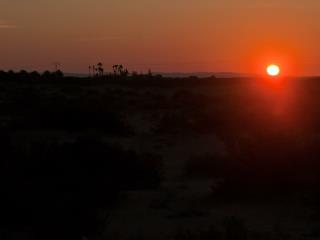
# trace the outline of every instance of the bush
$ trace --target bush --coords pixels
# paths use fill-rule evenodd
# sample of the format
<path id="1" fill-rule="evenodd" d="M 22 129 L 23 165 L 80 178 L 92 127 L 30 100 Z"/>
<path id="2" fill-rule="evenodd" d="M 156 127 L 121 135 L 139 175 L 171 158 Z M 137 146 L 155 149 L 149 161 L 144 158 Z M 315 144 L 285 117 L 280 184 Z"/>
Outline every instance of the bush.
<path id="1" fill-rule="evenodd" d="M 117 203 L 120 191 L 131 189 L 146 189 L 158 187 L 161 179 L 159 168 L 159 158 L 151 155 L 139 155 L 133 152 L 125 151 L 105 144 L 97 140 L 87 140 L 83 139 L 71 144 L 48 146 L 44 144 L 38 144 L 30 148 L 27 153 L 8 145 L 2 150 L 1 173 L 1 188 L 4 204 L 0 206 L 1 214 L 1 226 L 6 228 L 8 232 L 20 232 L 27 228 L 27 232 L 35 239 L 79 239 L 83 236 L 91 236 L 99 233 L 100 224 L 104 224 L 110 208 Z"/>
<path id="2" fill-rule="evenodd" d="M 206 178 L 220 178 L 225 177 L 226 173 L 228 169 L 228 163 L 225 158 L 222 157 L 217 155 L 217 156 L 205 154 L 206 155 L 202 155 L 194 156 L 190 157 L 186 163 L 184 173 L 185 171 L 185 177 Z"/>
<path id="3" fill-rule="evenodd" d="M 108 135 L 125 136 L 132 134 L 132 129 L 125 124 L 121 115 L 118 111 L 113 109 L 109 106 L 107 106 L 108 102 L 102 103 L 96 99 L 83 101 L 79 99 L 78 100 L 68 101 L 62 97 L 46 99 L 44 99 L 36 95 L 34 96 L 29 96 L 27 101 L 24 99 L 20 99 L 15 106 L 13 117 L 13 121 L 10 123 L 10 127 L 15 130 L 60 130 L 70 132 L 84 132 L 92 130 L 97 130 Z"/>

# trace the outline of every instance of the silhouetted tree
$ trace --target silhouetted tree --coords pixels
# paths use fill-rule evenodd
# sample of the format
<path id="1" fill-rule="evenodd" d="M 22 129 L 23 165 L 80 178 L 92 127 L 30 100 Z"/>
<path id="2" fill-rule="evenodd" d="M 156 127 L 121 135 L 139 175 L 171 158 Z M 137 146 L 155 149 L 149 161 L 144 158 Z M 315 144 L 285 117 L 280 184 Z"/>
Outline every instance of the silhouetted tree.
<path id="1" fill-rule="evenodd" d="M 29 74 L 33 77 L 38 78 L 40 77 L 40 74 L 36 71 L 33 71 Z"/>
<path id="2" fill-rule="evenodd" d="M 111 68 L 113 68 L 114 75 L 116 76 L 127 77 L 129 75 L 129 71 L 122 66 L 124 65 L 115 65 Z"/>
<path id="3" fill-rule="evenodd" d="M 98 74 L 97 72 L 98 76 L 101 76 L 99 77 L 103 76 L 104 72 L 103 65 L 100 61 L 97 65 L 98 66 L 97 70 Z"/>
<path id="4" fill-rule="evenodd" d="M 29 74 L 31 80 L 38 80 L 42 77 L 41 76 L 37 71 L 34 71 Z"/>
<path id="5" fill-rule="evenodd" d="M 91 73 L 92 69 L 92 66 L 90 65 L 88 66 L 89 72 L 89 77 L 93 76 L 92 75 L 92 71 Z"/>
<path id="6" fill-rule="evenodd" d="M 56 71 L 55 74 L 56 78 L 60 79 L 64 77 L 64 75 L 62 71 L 60 70 Z"/>
<path id="7" fill-rule="evenodd" d="M 131 73 L 132 80 L 133 79 L 139 79 L 139 75 L 138 72 L 134 71 Z"/>
<path id="8" fill-rule="evenodd" d="M 6 77 L 7 73 L 4 71 L 0 70 L 0 80 L 2 80 Z"/>
<path id="9" fill-rule="evenodd" d="M 21 70 L 18 74 L 19 81 L 20 80 L 28 80 L 29 79 L 29 75 L 27 71 L 25 70 Z"/>
<path id="10" fill-rule="evenodd" d="M 12 70 L 9 70 L 8 73 L 8 74 L 12 76 L 16 73 Z"/>
<path id="11" fill-rule="evenodd" d="M 97 69 L 95 65 L 93 65 L 92 68 L 92 75 L 95 77 L 97 73 L 96 74 Z"/>
<path id="12" fill-rule="evenodd" d="M 118 73 L 118 69 L 119 65 L 113 65 L 112 69 L 113 68 L 114 75 L 117 75 Z"/>
<path id="13" fill-rule="evenodd" d="M 50 79 L 52 75 L 50 71 L 46 70 L 47 71 L 43 72 L 42 77 L 46 79 Z"/>

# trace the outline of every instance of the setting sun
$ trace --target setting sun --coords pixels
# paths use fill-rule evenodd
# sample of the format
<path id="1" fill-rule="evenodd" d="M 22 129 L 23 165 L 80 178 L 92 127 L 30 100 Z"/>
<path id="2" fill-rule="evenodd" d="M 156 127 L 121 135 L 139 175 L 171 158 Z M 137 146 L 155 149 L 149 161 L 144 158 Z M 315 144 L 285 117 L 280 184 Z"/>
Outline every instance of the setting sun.
<path id="1" fill-rule="evenodd" d="M 280 73 L 280 67 L 276 65 L 272 64 L 273 65 L 269 65 L 266 70 L 268 75 L 271 76 L 278 76 Z"/>

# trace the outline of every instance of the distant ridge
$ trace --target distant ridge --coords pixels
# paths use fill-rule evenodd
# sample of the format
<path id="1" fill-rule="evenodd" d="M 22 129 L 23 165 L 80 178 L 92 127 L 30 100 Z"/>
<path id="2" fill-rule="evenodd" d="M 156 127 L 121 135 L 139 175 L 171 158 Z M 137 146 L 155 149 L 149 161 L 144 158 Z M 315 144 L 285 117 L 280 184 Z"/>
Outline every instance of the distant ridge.
<path id="1" fill-rule="evenodd" d="M 256 77 L 256 75 L 252 74 L 239 73 L 233 72 L 153 72 L 153 75 L 162 75 L 163 77 L 176 78 L 187 78 L 193 76 L 201 78 L 205 78 L 209 77 L 214 76 L 218 78 L 227 78 L 252 77 Z M 88 74 L 78 73 L 65 73 L 65 76 L 70 77 L 76 77 L 83 78 L 88 77 Z"/>
<path id="2" fill-rule="evenodd" d="M 201 78 L 205 78 L 209 77 L 214 76 L 218 78 L 229 78 L 248 77 L 255 77 L 255 75 L 251 74 L 240 73 L 232 72 L 194 72 L 186 73 L 172 72 L 174 73 L 159 72 L 154 74 L 159 74 L 165 77 L 184 78 L 190 77 L 191 76 L 195 76 Z"/>

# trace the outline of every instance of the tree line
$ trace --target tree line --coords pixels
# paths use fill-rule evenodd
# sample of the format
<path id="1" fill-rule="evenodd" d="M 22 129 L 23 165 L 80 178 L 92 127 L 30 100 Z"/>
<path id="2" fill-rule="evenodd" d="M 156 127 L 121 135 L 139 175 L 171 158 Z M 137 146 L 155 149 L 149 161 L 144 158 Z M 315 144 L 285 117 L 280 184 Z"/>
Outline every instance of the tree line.
<path id="1" fill-rule="evenodd" d="M 0 70 L 0 80 L 4 80 L 2 81 L 9 80 L 35 80 L 46 79 L 48 80 L 61 79 L 64 77 L 64 73 L 60 70 L 55 71 L 51 72 L 47 70 L 42 73 L 36 72 L 38 71 L 27 72 L 26 70 L 22 70 L 18 72 L 14 72 L 13 70 L 5 71 Z"/>
<path id="2" fill-rule="evenodd" d="M 90 65 L 88 66 L 89 72 L 89 76 L 92 77 L 101 77 L 105 75 L 105 72 L 103 64 L 100 61 L 98 64 L 94 65 Z M 120 76 L 125 77 L 129 76 L 129 72 L 127 68 L 120 64 L 117 64 L 112 66 L 112 72 L 108 74 L 110 75 L 111 74 L 115 76 Z"/>
<path id="3" fill-rule="evenodd" d="M 105 71 L 104 65 L 100 62 L 93 65 L 88 65 L 88 78 L 103 78 L 110 77 L 114 78 L 114 77 L 123 79 L 129 77 L 141 79 L 139 78 L 144 77 L 163 77 L 160 75 L 153 75 L 150 69 L 147 73 L 138 73 L 137 71 L 133 71 L 130 73 L 128 69 L 121 64 L 117 64 L 113 65 L 110 72 Z M 57 68 L 53 71 L 49 71 L 47 70 L 41 73 L 37 71 L 33 71 L 29 72 L 25 70 L 15 71 L 11 70 L 7 71 L 0 70 L 0 80 L 4 81 L 7 80 L 48 80 L 63 79 L 66 74 Z"/>

